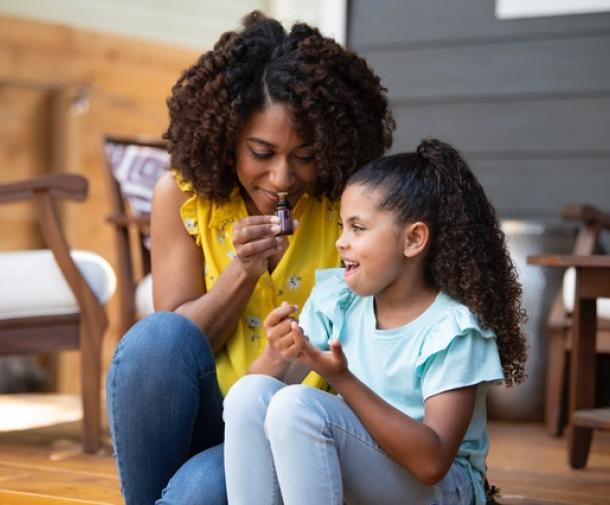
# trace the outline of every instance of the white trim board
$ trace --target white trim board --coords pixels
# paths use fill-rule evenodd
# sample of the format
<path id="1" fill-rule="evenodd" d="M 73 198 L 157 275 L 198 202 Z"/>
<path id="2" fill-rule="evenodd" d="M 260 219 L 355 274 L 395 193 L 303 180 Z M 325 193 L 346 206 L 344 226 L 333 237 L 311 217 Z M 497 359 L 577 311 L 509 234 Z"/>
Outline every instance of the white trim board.
<path id="1" fill-rule="evenodd" d="M 566 15 L 585 14 L 599 12 L 610 12 L 610 0 L 538 0 L 534 1 L 530 0 L 496 0 L 496 5 L 495 14 L 498 19 L 507 19 L 528 18 Z"/>

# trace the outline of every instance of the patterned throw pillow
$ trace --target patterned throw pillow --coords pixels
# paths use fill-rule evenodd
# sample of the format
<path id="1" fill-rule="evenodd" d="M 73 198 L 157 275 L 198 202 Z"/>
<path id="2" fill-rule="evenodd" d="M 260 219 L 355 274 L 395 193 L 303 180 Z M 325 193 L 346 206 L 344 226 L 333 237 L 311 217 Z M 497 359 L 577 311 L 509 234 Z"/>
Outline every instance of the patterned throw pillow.
<path id="1" fill-rule="evenodd" d="M 169 155 L 164 148 L 144 146 L 107 141 L 105 145 L 105 153 L 115 179 L 119 184 L 122 195 L 127 202 L 133 216 L 150 216 L 152 198 L 154 186 L 157 180 L 169 166 Z M 144 241 L 148 248 L 148 238 Z"/>

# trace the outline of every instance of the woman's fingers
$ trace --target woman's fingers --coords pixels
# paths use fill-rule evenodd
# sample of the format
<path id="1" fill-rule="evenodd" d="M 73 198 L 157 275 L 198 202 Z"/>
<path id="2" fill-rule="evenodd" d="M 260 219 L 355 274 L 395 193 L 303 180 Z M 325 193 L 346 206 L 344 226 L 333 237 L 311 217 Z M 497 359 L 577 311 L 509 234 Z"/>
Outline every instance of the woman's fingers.
<path id="1" fill-rule="evenodd" d="M 280 258 L 288 248 L 288 241 L 285 237 L 278 235 L 280 230 L 278 216 L 249 216 L 235 223 L 233 230 L 233 244 L 237 258 L 248 272 L 260 276 L 268 267 L 268 259 L 273 256 Z"/>
<path id="2" fill-rule="evenodd" d="M 233 235 L 233 244 L 245 244 L 262 238 L 273 237 L 279 233 L 281 229 L 278 223 L 267 223 L 260 224 L 244 225 L 235 228 Z"/>
<path id="3" fill-rule="evenodd" d="M 241 258 L 245 260 L 258 255 L 269 256 L 275 253 L 282 248 L 283 243 L 286 239 L 282 237 L 269 237 L 242 244 L 234 243 L 236 254 Z"/>

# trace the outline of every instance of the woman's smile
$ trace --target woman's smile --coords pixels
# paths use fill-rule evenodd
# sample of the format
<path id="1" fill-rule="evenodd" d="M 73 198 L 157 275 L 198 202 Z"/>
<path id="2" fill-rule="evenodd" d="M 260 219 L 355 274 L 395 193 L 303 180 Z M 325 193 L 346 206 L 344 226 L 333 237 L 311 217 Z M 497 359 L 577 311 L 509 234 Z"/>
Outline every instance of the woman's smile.
<path id="1" fill-rule="evenodd" d="M 250 214 L 273 214 L 278 200 L 277 192 L 287 192 L 290 205 L 294 207 L 305 191 L 315 183 L 317 173 L 315 157 L 312 152 L 313 148 L 311 144 L 300 136 L 295 127 L 291 109 L 283 103 L 273 103 L 253 114 L 244 127 L 239 136 L 236 149 L 237 160 L 236 165 L 236 173 Z"/>

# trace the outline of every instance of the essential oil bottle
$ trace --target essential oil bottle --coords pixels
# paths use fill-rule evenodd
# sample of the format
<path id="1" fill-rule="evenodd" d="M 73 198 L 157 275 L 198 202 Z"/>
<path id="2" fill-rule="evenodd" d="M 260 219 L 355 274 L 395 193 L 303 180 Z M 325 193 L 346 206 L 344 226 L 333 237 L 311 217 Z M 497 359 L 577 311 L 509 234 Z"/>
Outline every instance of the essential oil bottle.
<path id="1" fill-rule="evenodd" d="M 293 222 L 289 203 L 287 199 L 287 192 L 277 192 L 278 200 L 276 207 L 276 214 L 280 221 L 279 223 L 280 229 L 279 235 L 289 235 L 293 233 Z"/>

